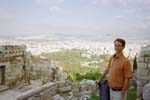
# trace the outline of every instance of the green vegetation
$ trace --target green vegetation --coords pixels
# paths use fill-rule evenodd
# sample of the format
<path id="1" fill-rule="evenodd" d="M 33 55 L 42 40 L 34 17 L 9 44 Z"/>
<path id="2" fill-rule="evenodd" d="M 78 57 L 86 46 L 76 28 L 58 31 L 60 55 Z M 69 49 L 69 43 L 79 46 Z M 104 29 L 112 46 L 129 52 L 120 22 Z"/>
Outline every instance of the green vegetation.
<path id="1" fill-rule="evenodd" d="M 145 54 L 144 57 L 150 57 L 150 54 Z"/>
<path id="2" fill-rule="evenodd" d="M 99 97 L 95 95 L 94 94 L 91 98 L 91 100 L 99 100 Z"/>
<path id="3" fill-rule="evenodd" d="M 111 55 L 105 54 L 97 56 L 99 55 L 91 55 L 91 57 L 90 58 L 86 57 L 83 57 L 82 54 L 86 54 L 88 52 L 83 50 L 82 51 L 80 50 L 64 50 L 62 51 L 61 51 L 53 53 L 43 53 L 42 56 L 46 57 L 48 60 L 55 61 L 58 65 L 62 67 L 64 71 L 68 73 L 68 78 L 73 81 L 79 81 L 83 79 L 91 79 L 95 80 L 105 68 L 107 66 L 110 56 Z M 83 65 L 85 66 L 81 65 L 84 63 L 87 62 L 90 64 L 87 65 Z M 90 62 L 94 61 L 95 61 L 94 63 L 90 63 Z M 34 59 L 34 60 L 38 60 L 36 59 L 38 58 Z"/>
<path id="4" fill-rule="evenodd" d="M 135 88 L 131 89 L 130 89 L 127 94 L 127 100 L 136 100 L 137 94 L 136 96 L 137 92 L 136 93 L 137 89 Z"/>
<path id="5" fill-rule="evenodd" d="M 133 61 L 133 71 L 137 70 L 137 58 L 136 55 Z"/>
<path id="6" fill-rule="evenodd" d="M 72 81 L 78 81 L 78 82 L 84 79 L 96 80 L 100 75 L 100 72 L 96 71 L 92 71 L 91 69 L 91 72 L 86 72 L 88 73 L 82 74 L 78 73 L 74 74 L 69 73 L 68 75 L 68 79 Z"/>
<path id="7" fill-rule="evenodd" d="M 83 74 L 76 74 L 76 81 L 80 81 L 84 79 L 96 80 L 100 75 L 101 74 L 97 71 L 93 71 L 95 72 L 92 71 L 90 72 L 86 72 L 88 73 L 81 75 Z"/>

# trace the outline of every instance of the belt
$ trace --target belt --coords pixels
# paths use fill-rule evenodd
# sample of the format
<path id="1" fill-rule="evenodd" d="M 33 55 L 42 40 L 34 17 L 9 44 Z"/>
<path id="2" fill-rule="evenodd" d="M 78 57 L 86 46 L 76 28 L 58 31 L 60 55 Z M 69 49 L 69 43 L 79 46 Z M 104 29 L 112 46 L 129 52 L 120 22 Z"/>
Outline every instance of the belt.
<path id="1" fill-rule="evenodd" d="M 120 89 L 110 88 L 114 91 L 122 91 L 122 89 Z"/>

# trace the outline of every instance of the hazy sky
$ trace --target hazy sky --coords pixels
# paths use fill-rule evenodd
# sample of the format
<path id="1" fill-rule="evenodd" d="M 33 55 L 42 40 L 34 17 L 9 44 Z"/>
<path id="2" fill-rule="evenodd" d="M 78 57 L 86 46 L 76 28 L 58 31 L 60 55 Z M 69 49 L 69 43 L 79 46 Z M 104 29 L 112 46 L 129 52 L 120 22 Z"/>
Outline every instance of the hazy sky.
<path id="1" fill-rule="evenodd" d="M 31 35 L 36 34 L 61 33 L 78 34 L 91 34 L 95 33 L 104 34 L 135 34 L 142 35 L 140 34 L 149 35 L 150 33 L 150 0 L 0 0 L 0 36 L 7 35 L 9 36 L 23 34 Z"/>

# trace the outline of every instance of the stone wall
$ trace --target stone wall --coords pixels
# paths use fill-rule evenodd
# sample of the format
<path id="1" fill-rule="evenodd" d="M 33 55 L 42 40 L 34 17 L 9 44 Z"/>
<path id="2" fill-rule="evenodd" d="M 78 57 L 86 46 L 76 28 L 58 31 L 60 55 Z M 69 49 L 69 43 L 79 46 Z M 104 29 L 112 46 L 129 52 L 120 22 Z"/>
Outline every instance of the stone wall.
<path id="1" fill-rule="evenodd" d="M 96 94 L 97 92 L 95 84 L 95 82 L 90 80 L 83 80 L 83 81 L 79 83 L 75 83 L 68 81 L 61 81 L 53 83 L 49 83 L 37 88 L 31 90 L 24 93 L 23 93 L 16 98 L 16 100 L 90 100 L 90 96 L 93 94 Z"/>
<path id="2" fill-rule="evenodd" d="M 67 78 L 67 73 L 65 73 L 62 69 L 61 71 L 60 65 L 59 67 L 56 63 L 55 65 L 54 62 L 43 60 L 42 59 L 37 61 L 32 62 L 31 67 L 32 65 L 32 71 L 31 69 L 30 77 L 27 79 L 32 80 L 41 80 L 43 83 L 44 84 L 48 82 L 60 81 L 68 79 Z"/>
<path id="3" fill-rule="evenodd" d="M 18 95 L 15 100 L 48 100 L 54 95 L 57 93 L 57 87 L 58 87 L 57 83 L 50 83 L 46 84 L 40 87 L 33 89 L 21 94 L 22 95 Z"/>
<path id="4" fill-rule="evenodd" d="M 31 67 L 28 61 L 26 60 L 28 59 L 25 59 L 27 55 L 26 54 L 26 47 L 24 46 L 8 45 L 3 45 L 1 46 L 0 47 L 0 67 L 4 67 L 3 73 L 4 75 L 3 80 L 4 82 L 0 84 L 1 85 L 5 85 L 9 87 L 14 87 L 20 84 L 21 84 L 22 81 L 26 79 L 26 74 L 27 70 L 25 70 L 29 67 Z"/>
<path id="5" fill-rule="evenodd" d="M 145 46 L 147 47 L 142 47 L 137 60 L 138 67 L 137 70 L 137 94 L 138 100 L 143 100 L 143 89 L 145 86 L 150 80 L 150 45 Z"/>

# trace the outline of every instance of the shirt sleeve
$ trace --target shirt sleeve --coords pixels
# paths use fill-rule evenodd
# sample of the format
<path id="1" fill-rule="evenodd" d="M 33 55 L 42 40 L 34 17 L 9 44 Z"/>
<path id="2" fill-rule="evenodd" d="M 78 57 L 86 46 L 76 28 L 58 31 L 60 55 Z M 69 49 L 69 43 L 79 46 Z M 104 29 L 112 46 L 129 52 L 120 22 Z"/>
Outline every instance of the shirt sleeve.
<path id="1" fill-rule="evenodd" d="M 109 60 L 108 67 L 108 69 L 110 69 L 110 65 L 113 58 L 113 56 L 111 56 Z"/>
<path id="2" fill-rule="evenodd" d="M 132 75 L 131 64 L 129 60 L 127 60 L 124 65 L 124 74 L 125 78 L 132 78 Z"/>

